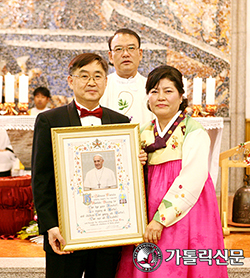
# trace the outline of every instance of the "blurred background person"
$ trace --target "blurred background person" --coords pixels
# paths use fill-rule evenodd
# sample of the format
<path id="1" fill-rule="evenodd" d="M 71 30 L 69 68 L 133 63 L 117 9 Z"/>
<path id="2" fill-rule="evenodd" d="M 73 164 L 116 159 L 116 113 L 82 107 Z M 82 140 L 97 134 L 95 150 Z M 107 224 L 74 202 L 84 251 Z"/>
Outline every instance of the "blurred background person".
<path id="1" fill-rule="evenodd" d="M 29 114 L 32 116 L 35 116 L 40 113 L 46 111 L 50 109 L 50 108 L 46 107 L 49 102 L 51 98 L 51 95 L 49 90 L 45 87 L 39 87 L 35 89 L 33 93 L 34 97 L 34 101 L 35 107 L 34 107 L 29 110 Z"/>
<path id="2" fill-rule="evenodd" d="M 13 166 L 13 164 L 16 159 L 16 157 L 13 151 L 13 149 L 11 145 L 9 137 L 6 130 L 2 128 L 0 128 L 0 177 L 12 176 L 11 175 L 11 170 Z"/>

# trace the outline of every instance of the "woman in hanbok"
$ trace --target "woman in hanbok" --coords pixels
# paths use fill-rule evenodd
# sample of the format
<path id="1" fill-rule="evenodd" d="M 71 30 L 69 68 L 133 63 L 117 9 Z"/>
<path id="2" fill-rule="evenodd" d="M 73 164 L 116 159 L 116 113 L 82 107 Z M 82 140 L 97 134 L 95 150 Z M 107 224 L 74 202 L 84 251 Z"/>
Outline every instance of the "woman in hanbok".
<path id="1" fill-rule="evenodd" d="M 144 234 L 144 242 L 157 244 L 163 255 L 163 260 L 160 266 L 153 272 L 144 272 L 136 268 L 133 262 L 133 254 L 134 246 L 124 246 L 117 277 L 142 278 L 150 277 L 169 278 L 212 278 L 217 277 L 224 278 L 228 277 L 227 272 L 228 257 L 223 258 L 224 253 L 224 246 L 222 230 L 214 185 L 208 171 L 208 159 L 210 147 L 210 140 L 208 134 L 200 124 L 189 116 L 185 115 L 185 109 L 187 105 L 187 99 L 183 99 L 184 92 L 183 88 L 182 75 L 178 70 L 170 66 L 164 65 L 155 69 L 149 74 L 146 85 L 149 109 L 156 115 L 155 119 L 142 127 L 141 138 L 147 154 L 148 173 L 147 202 L 149 223 Z M 146 155 L 142 152 L 140 159 L 142 164 Z M 146 259 L 145 264 L 150 263 Z"/>

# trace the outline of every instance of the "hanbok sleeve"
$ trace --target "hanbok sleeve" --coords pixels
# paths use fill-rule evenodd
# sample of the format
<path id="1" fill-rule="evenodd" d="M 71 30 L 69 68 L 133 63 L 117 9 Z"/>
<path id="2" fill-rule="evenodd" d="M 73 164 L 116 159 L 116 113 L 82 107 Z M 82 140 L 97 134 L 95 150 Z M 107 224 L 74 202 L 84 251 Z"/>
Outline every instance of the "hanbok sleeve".
<path id="1" fill-rule="evenodd" d="M 163 199 L 154 217 L 155 220 L 167 227 L 172 225 L 184 217 L 196 203 L 201 193 L 208 176 L 208 158 L 210 147 L 210 139 L 206 131 L 202 129 L 197 129 L 197 130 L 190 132 L 186 137 L 183 144 L 182 155 L 182 168 L 179 175 L 176 178 Z"/>

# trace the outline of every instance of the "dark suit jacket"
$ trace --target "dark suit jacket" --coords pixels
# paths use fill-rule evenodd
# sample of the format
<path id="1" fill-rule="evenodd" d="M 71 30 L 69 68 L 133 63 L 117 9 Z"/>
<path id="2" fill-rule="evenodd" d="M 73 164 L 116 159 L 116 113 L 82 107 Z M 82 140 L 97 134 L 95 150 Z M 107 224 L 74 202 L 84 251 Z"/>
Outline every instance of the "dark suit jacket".
<path id="1" fill-rule="evenodd" d="M 47 111 L 39 114 L 36 119 L 33 142 L 32 157 L 32 186 L 34 198 L 34 202 L 38 217 L 38 221 L 40 233 L 45 235 L 45 241 L 44 245 L 45 251 L 53 251 L 47 241 L 47 230 L 58 225 L 57 209 L 55 185 L 53 159 L 51 135 L 51 128 L 56 127 L 81 126 L 80 119 L 73 100 L 70 104 Z M 129 119 L 125 116 L 107 108 L 103 107 L 102 124 L 108 124 L 129 123 Z"/>

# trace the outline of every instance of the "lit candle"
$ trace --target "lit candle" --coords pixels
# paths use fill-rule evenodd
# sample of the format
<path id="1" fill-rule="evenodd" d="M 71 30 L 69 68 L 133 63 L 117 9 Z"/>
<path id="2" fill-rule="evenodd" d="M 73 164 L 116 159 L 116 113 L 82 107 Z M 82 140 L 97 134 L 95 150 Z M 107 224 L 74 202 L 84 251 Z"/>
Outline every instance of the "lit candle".
<path id="1" fill-rule="evenodd" d="M 0 76 L 0 103 L 2 103 L 2 88 L 3 78 L 4 77 Z"/>
<path id="2" fill-rule="evenodd" d="M 194 78 L 193 81 L 193 105 L 201 105 L 202 97 L 202 78 Z"/>
<path id="3" fill-rule="evenodd" d="M 14 103 L 14 75 L 12 75 L 9 73 L 8 72 L 5 76 L 5 102 L 10 103 Z"/>
<path id="4" fill-rule="evenodd" d="M 27 76 L 23 74 L 20 76 L 19 77 L 19 103 L 28 103 L 28 76 Z"/>
<path id="5" fill-rule="evenodd" d="M 183 97 L 187 98 L 187 78 L 183 77 L 182 80 L 183 78 L 183 86 L 184 92 Z"/>
<path id="6" fill-rule="evenodd" d="M 212 78 L 210 75 L 210 77 L 206 79 L 206 104 L 210 105 L 211 104 L 215 104 L 215 78 Z"/>

